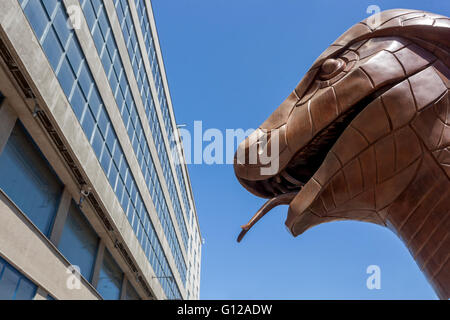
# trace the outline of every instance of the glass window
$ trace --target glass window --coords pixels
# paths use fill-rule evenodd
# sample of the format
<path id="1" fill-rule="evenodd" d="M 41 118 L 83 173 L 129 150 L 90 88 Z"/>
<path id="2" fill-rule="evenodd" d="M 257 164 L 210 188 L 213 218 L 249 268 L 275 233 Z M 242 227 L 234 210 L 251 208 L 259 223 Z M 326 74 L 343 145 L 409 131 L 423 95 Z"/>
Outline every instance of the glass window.
<path id="1" fill-rule="evenodd" d="M 105 249 L 104 256 L 97 286 L 97 289 L 101 296 L 106 300 L 116 300 L 120 299 L 121 288 L 122 282 L 123 274 L 120 268 L 114 260 L 114 259 L 107 249 Z"/>
<path id="2" fill-rule="evenodd" d="M 74 91 L 70 100 L 71 104 L 72 104 L 73 110 L 77 118 L 77 119 L 81 119 L 83 114 L 83 112 L 86 106 L 86 101 L 78 85 L 76 85 L 74 89 Z"/>
<path id="3" fill-rule="evenodd" d="M 71 90 L 75 80 L 75 77 L 67 59 L 64 59 L 62 63 L 59 71 L 57 76 L 61 86 L 66 96 L 69 97 L 71 92 Z"/>
<path id="4" fill-rule="evenodd" d="M 67 258 L 70 263 L 79 267 L 80 271 L 84 278 L 90 281 L 95 262 L 99 239 L 96 233 L 76 204 L 72 200 L 58 247 L 62 254 Z"/>
<path id="5" fill-rule="evenodd" d="M 116 92 L 121 90 L 117 90 L 118 86 L 118 79 L 114 71 L 112 69 L 109 74 L 110 86 L 113 93 L 115 97 L 116 96 Z"/>
<path id="6" fill-rule="evenodd" d="M 82 53 L 80 48 L 77 42 L 72 40 L 73 41 L 70 41 L 67 53 L 67 56 L 72 67 L 75 73 L 77 74 L 82 60 Z"/>
<path id="7" fill-rule="evenodd" d="M 101 10 L 99 16 L 98 20 L 100 28 L 105 39 L 109 29 L 109 24 L 106 19 L 106 16 L 104 10 Z"/>
<path id="8" fill-rule="evenodd" d="M 100 111 L 98 119 L 98 127 L 99 127 L 101 131 L 103 136 L 106 136 L 108 127 L 110 122 L 110 121 L 106 113 L 105 109 L 101 108 Z"/>
<path id="9" fill-rule="evenodd" d="M 84 13 L 89 29 L 92 30 L 95 22 L 95 15 L 91 5 L 90 6 L 90 1 L 86 0 L 85 0 L 83 6 Z"/>
<path id="10" fill-rule="evenodd" d="M 89 102 L 89 105 L 95 118 L 96 120 L 102 104 L 101 101 L 101 99 L 97 90 L 98 89 L 96 89 L 92 91 Z"/>
<path id="11" fill-rule="evenodd" d="M 90 96 L 89 95 L 90 90 L 93 83 L 93 81 L 84 61 L 82 63 L 81 69 L 78 80 L 83 92 L 85 96 L 86 97 Z"/>
<path id="12" fill-rule="evenodd" d="M 63 4 L 61 3 L 58 7 L 56 15 L 54 19 L 54 25 L 57 33 L 63 46 L 64 47 L 65 47 L 70 35 L 70 32 L 67 26 L 68 17 L 63 8 L 62 9 Z"/>
<path id="13" fill-rule="evenodd" d="M 49 16 L 52 16 L 54 10 L 56 6 L 57 2 L 56 0 L 47 0 L 43 2 L 43 3 Z"/>
<path id="14" fill-rule="evenodd" d="M 110 73 L 110 71 L 112 67 L 111 57 L 109 55 L 108 51 L 105 49 L 104 49 L 101 55 L 101 58 L 104 69 L 107 76 L 108 77 Z"/>
<path id="15" fill-rule="evenodd" d="M 114 190 L 116 182 L 118 171 L 115 165 L 113 164 L 112 163 L 109 175 L 109 180 L 111 185 Z"/>
<path id="16" fill-rule="evenodd" d="M 3 152 L 0 156 L 0 187 L 45 235 L 48 235 L 55 215 L 57 211 L 63 187 L 61 183 L 37 147 L 31 139 L 20 122 L 17 122 L 8 141 Z"/>
<path id="17" fill-rule="evenodd" d="M 50 28 L 45 40 L 44 40 L 43 44 L 43 48 L 53 69 L 56 70 L 60 60 L 63 53 L 63 51 L 61 47 L 54 31 L 53 28 Z"/>
<path id="18" fill-rule="evenodd" d="M 90 110 L 88 109 L 87 109 L 81 122 L 81 124 L 88 140 L 90 141 L 95 127 L 95 121 L 93 116 Z"/>
<path id="19" fill-rule="evenodd" d="M 98 14 L 100 9 L 101 4 L 101 0 L 91 0 L 93 8 L 95 9 L 95 12 L 98 18 Z"/>
<path id="20" fill-rule="evenodd" d="M 12 300 L 14 297 L 16 289 L 20 280 L 20 274 L 15 270 L 8 266 L 5 266 L 3 271 L 2 269 L 2 275 L 0 281 L 0 299 L 5 300 Z"/>
<path id="21" fill-rule="evenodd" d="M 119 177 L 117 180 L 116 190 L 116 194 L 119 201 L 121 201 L 122 197 L 122 195 L 124 188 L 123 182 L 121 178 Z"/>
<path id="22" fill-rule="evenodd" d="M 124 300 L 140 300 L 140 298 L 139 296 L 130 282 L 127 282 L 126 290 L 125 293 Z"/>
<path id="23" fill-rule="evenodd" d="M 8 263 L 0 257 L 0 300 L 30 300 L 34 298 L 36 292 L 37 286 L 21 274 L 13 267 Z"/>
<path id="24" fill-rule="evenodd" d="M 95 29 L 92 34 L 94 41 L 96 47 L 99 52 L 101 52 L 103 46 L 104 40 L 99 28 L 97 24 L 95 28 Z"/>
<path id="25" fill-rule="evenodd" d="M 108 177 L 109 173 L 109 169 L 111 161 L 111 156 L 108 149 L 106 148 L 104 148 L 101 160 L 101 165 L 104 170 L 105 173 Z"/>
<path id="26" fill-rule="evenodd" d="M 19 282 L 14 299 L 17 300 L 30 300 L 34 298 L 36 291 L 36 285 L 27 279 L 22 276 Z"/>
<path id="27" fill-rule="evenodd" d="M 112 155 L 114 151 L 114 147 L 116 140 L 115 141 L 115 136 L 113 132 L 113 129 L 110 124 L 107 125 L 108 129 L 106 135 L 106 144 L 111 154 Z"/>
<path id="28" fill-rule="evenodd" d="M 31 25 L 34 30 L 37 37 L 39 40 L 44 32 L 44 31 L 48 22 L 48 18 L 40 1 L 29 1 L 24 11 L 26 14 Z"/>
<path id="29" fill-rule="evenodd" d="M 97 129 L 96 129 L 93 137 L 92 146 L 96 154 L 98 159 L 101 159 L 101 156 L 104 143 L 104 140 L 97 126 Z M 107 173 L 107 168 L 102 168 L 106 171 L 104 172 Z"/>

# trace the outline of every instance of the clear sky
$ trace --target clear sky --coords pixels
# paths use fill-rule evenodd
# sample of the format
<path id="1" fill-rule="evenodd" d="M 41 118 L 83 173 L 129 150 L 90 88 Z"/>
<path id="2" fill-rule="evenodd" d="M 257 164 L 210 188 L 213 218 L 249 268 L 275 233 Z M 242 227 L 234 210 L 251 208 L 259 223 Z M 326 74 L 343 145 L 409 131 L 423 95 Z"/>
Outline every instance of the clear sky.
<path id="1" fill-rule="evenodd" d="M 378 1 L 374 0 L 334 1 L 265 0 L 152 0 L 177 122 L 192 130 L 194 120 L 202 120 L 204 129 L 216 128 L 221 130 L 239 128 L 257 128 L 290 93 L 318 55 L 348 28 L 367 17 L 366 8 L 370 5 L 377 5 L 383 10 L 394 8 L 422 9 L 450 17 L 450 2 L 443 0 Z M 264 202 L 246 191 L 236 180 L 232 165 L 189 165 L 190 174 L 204 243 L 202 258 L 201 287 L 201 299 L 437 299 L 435 294 L 401 241 L 389 230 L 380 226 L 356 222 L 336 222 L 320 225 L 294 239 L 284 227 L 288 206 L 277 207 L 252 229 L 240 244 L 235 242 L 240 229 Z M 366 267 L 377 264 L 381 269 L 381 290 L 368 290 L 366 286 Z"/>

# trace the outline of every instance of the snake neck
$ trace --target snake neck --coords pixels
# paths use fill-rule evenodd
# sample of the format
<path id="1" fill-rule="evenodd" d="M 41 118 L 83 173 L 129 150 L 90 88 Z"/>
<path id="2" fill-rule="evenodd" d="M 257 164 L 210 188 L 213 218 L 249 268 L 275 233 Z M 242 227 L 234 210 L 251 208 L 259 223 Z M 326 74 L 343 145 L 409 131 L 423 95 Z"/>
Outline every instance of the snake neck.
<path id="1" fill-rule="evenodd" d="M 405 190 L 386 210 L 386 223 L 404 242 L 420 268 L 433 286 L 440 299 L 450 299 L 450 264 L 449 260 L 450 250 L 450 181 L 443 169 L 429 152 L 425 152 L 423 159 L 413 180 Z"/>

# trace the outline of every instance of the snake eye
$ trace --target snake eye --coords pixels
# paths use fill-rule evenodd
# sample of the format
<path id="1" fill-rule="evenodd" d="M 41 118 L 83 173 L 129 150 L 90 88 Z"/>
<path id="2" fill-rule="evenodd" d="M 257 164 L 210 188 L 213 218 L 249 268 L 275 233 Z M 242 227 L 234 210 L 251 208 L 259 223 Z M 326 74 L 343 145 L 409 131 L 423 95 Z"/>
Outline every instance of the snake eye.
<path id="1" fill-rule="evenodd" d="M 320 73 L 319 75 L 320 79 L 324 80 L 328 80 L 332 78 L 341 72 L 346 67 L 346 63 L 344 60 L 340 59 L 329 59 L 325 60 L 321 67 Z"/>

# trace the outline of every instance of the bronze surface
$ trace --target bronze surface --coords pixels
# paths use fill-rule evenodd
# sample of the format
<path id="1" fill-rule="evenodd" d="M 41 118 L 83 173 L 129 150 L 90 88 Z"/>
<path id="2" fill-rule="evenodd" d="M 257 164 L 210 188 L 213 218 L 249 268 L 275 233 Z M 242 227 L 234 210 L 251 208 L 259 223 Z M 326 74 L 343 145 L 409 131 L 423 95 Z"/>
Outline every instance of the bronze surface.
<path id="1" fill-rule="evenodd" d="M 380 25 L 372 26 L 367 19 L 354 25 L 321 54 L 292 93 L 256 131 L 239 146 L 247 155 L 252 145 L 270 136 L 271 129 L 279 129 L 279 170 L 275 175 L 261 175 L 262 161 L 252 164 L 235 162 L 235 174 L 245 188 L 257 196 L 271 198 L 286 194 L 296 193 L 290 199 L 286 226 L 295 237 L 316 225 L 337 220 L 358 220 L 387 226 L 401 238 L 441 299 L 450 299 L 450 104 L 449 100 L 450 54 L 450 19 L 441 15 L 415 10 L 396 9 L 379 13 Z M 244 235 L 262 215 L 244 227 Z"/>

